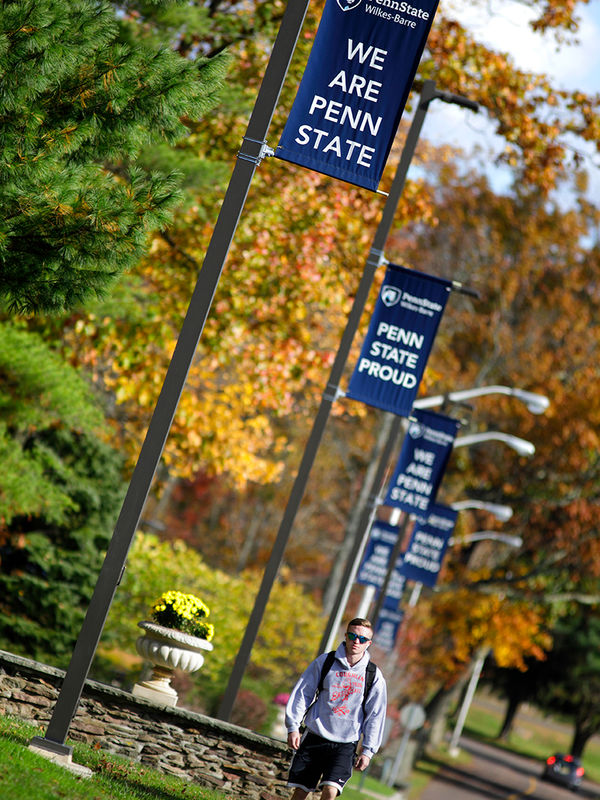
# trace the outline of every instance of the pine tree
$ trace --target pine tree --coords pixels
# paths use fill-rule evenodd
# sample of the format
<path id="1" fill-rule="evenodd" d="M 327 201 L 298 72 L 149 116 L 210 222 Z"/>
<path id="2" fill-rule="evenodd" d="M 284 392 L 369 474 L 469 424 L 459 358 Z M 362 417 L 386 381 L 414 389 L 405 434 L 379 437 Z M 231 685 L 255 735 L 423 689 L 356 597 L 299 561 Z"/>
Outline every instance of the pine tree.
<path id="1" fill-rule="evenodd" d="M 0 473 L 0 648 L 65 666 L 83 620 L 125 490 L 122 455 L 109 443 L 110 433 L 94 395 L 86 381 L 40 338 L 14 322 L 0 324 L 0 458 L 3 464 Z"/>
<path id="2" fill-rule="evenodd" d="M 108 4 L 91 0 L 18 0 L 0 5 L 0 301 L 11 313 L 54 312 L 70 309 L 103 292 L 121 273 L 137 261 L 145 249 L 148 232 L 166 225 L 180 197 L 177 175 L 145 172 L 135 161 L 143 150 L 161 142 L 173 145 L 188 133 L 182 118 L 199 119 L 216 102 L 218 89 L 226 70 L 227 56 L 194 60 L 148 41 L 123 42 L 114 9 Z"/>

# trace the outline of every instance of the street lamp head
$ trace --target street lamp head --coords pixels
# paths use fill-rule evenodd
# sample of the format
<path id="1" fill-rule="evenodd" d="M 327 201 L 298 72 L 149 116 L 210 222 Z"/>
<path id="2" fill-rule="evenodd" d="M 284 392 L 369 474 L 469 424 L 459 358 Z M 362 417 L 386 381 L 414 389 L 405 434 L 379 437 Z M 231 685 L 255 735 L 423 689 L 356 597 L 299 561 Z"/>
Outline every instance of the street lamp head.
<path id="1" fill-rule="evenodd" d="M 518 437 L 510 437 L 510 442 L 507 438 L 507 442 L 519 455 L 526 456 L 531 456 L 535 454 L 535 446 L 531 442 L 521 439 Z"/>
<path id="2" fill-rule="evenodd" d="M 545 396 L 540 394 L 534 393 L 519 389 L 514 389 L 514 396 L 522 400 L 525 404 L 530 412 L 534 414 L 544 414 L 550 405 L 550 400 Z"/>
<path id="3" fill-rule="evenodd" d="M 487 504 L 487 510 L 491 513 L 500 521 L 504 522 L 510 520 L 513 514 L 513 509 L 508 506 L 504 505 L 496 504 Z"/>

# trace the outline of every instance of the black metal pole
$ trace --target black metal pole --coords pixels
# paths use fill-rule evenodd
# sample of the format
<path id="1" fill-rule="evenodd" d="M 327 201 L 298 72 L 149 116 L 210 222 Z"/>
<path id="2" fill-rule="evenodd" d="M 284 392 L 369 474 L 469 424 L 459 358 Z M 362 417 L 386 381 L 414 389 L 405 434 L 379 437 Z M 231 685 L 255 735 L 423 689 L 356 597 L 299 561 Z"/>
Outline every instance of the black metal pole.
<path id="1" fill-rule="evenodd" d="M 115 592 L 124 570 L 127 556 L 189 371 L 256 168 L 266 153 L 266 137 L 290 63 L 310 0 L 290 0 L 286 8 L 247 129 L 186 315 L 119 517 L 54 710 L 45 737 L 34 737 L 32 745 L 59 755 L 71 756 L 72 749 L 64 744 L 70 726 L 80 701 L 81 695 Z"/>

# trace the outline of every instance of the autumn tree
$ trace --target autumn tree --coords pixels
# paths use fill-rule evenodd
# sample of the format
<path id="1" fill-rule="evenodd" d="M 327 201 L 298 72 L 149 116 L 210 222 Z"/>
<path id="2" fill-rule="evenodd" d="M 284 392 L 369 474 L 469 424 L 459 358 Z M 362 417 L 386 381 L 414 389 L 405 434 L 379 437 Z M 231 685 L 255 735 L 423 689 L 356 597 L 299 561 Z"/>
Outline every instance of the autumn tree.
<path id="1" fill-rule="evenodd" d="M 448 307 L 430 364 L 440 387 L 457 388 L 456 376 L 464 386 L 492 383 L 520 386 L 547 394 L 552 406 L 543 416 L 534 416 L 507 397 L 477 402 L 478 427 L 488 426 L 517 433 L 537 445 L 534 458 L 516 460 L 509 448 L 503 448 L 490 460 L 485 448 L 460 449 L 452 458 L 453 483 L 444 483 L 450 496 L 457 481 L 481 499 L 509 502 L 517 512 L 511 523 L 512 531 L 523 535 L 524 549 L 519 555 L 522 571 L 530 577 L 529 590 L 538 600 L 557 591 L 570 592 L 586 577 L 595 576 L 598 542 L 598 417 L 600 410 L 595 389 L 599 298 L 596 288 L 600 253 L 592 237 L 598 213 L 584 202 L 566 211 L 535 194 L 496 195 L 482 178 L 468 179 L 445 168 L 438 213 L 439 226 L 420 230 L 405 252 L 406 260 L 423 271 L 450 273 L 481 292 L 482 301 L 460 300 Z M 520 570 L 513 582 L 522 592 L 524 584 Z"/>
<path id="2" fill-rule="evenodd" d="M 218 290 L 218 294 L 167 447 L 161 479 L 167 476 L 220 475 L 232 483 L 276 481 L 284 464 L 288 440 L 273 421 L 294 410 L 313 409 L 343 325 L 344 312 L 359 277 L 382 201 L 350 186 L 270 159 L 262 164 Z M 157 396 L 208 240 L 224 185 L 211 186 L 201 179 L 199 192 L 188 182 L 188 205 L 166 235 L 156 236 L 151 253 L 124 289 L 122 302 L 94 308 L 90 317 L 69 318 L 60 332 L 69 356 L 84 364 L 116 404 L 114 417 L 125 448 L 134 458 Z M 176 148 L 180 157 L 201 155 L 214 166 L 233 159 L 270 51 L 265 45 L 275 34 L 284 3 L 252 2 L 240 8 L 224 0 L 206 5 L 197 2 L 156 11 L 148 3 L 126 3 L 123 24 L 131 40 L 167 41 L 183 56 L 195 51 L 210 55 L 228 46 L 236 62 L 223 102 L 208 119 L 191 125 L 192 134 Z M 476 42 L 440 8 L 414 87 L 418 91 L 424 78 L 434 78 L 440 88 L 460 92 L 480 101 L 509 143 L 511 162 L 522 180 L 547 192 L 557 183 L 569 151 L 556 126 L 545 124 L 558 99 L 550 83 L 516 69 L 509 59 Z M 314 3 L 310 8 L 270 135 L 274 142 L 284 122 L 316 28 L 323 3 Z M 582 116 L 591 122 L 576 129 L 583 139 L 593 138 L 594 103 L 581 93 L 560 97 L 565 125 L 575 131 Z M 428 221 L 433 213 L 429 195 L 421 184 L 409 183 L 396 221 L 399 228 L 408 220 Z M 546 5 L 540 4 L 540 31 L 551 23 L 572 30 L 577 6 L 550 19 Z M 401 132 L 382 186 L 388 186 L 402 141 Z M 333 312 L 325 338 L 319 304 L 324 303 Z M 269 276 L 246 281 L 248 269 Z M 281 336 L 291 323 L 290 336 Z M 533 135 L 537 147 L 528 146 Z"/>
<path id="3" fill-rule="evenodd" d="M 487 654 L 503 667 L 524 670 L 529 659 L 542 660 L 552 641 L 545 628 L 546 620 L 545 608 L 519 600 L 512 600 L 495 593 L 480 594 L 466 580 L 462 588 L 449 590 L 442 583 L 437 593 L 423 599 L 415 609 L 408 609 L 398 639 L 398 660 L 401 667 L 396 675 L 391 669 L 389 679 L 392 701 L 400 704 L 409 698 L 426 706 L 429 724 L 427 736 L 438 746 L 442 741 L 446 718 L 451 711 L 461 689 L 469 678 L 473 660 Z"/>
<path id="4" fill-rule="evenodd" d="M 600 730 L 600 706 L 598 702 L 598 691 L 600 683 L 600 660 L 599 656 L 600 626 L 597 607 L 581 606 L 572 613 L 558 621 L 553 633 L 554 645 L 548 657 L 536 697 L 536 701 L 544 710 L 566 714 L 573 719 L 574 730 L 570 751 L 574 756 L 581 757 L 585 747 L 591 737 Z"/>
<path id="5" fill-rule="evenodd" d="M 546 713 L 561 714 L 573 721 L 574 730 L 569 752 L 578 757 L 582 756 L 587 742 L 600 728 L 600 714 L 597 700 L 600 675 L 600 664 L 598 658 L 598 648 L 600 632 L 597 607 L 568 604 L 565 608 L 566 612 L 557 619 L 552 631 L 553 645 L 544 661 L 531 663 L 526 674 L 502 669 L 495 669 L 491 676 L 492 685 L 502 687 L 509 700 L 508 708 L 512 709 L 516 702 L 527 702 L 537 706 Z"/>

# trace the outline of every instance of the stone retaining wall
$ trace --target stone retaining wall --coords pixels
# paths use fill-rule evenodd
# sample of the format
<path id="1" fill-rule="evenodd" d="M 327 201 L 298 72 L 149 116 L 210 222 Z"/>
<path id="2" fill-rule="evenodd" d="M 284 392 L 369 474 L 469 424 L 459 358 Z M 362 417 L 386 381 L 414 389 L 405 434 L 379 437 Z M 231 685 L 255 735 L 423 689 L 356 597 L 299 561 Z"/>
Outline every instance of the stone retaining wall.
<path id="1" fill-rule="evenodd" d="M 84 742 L 164 772 L 182 777 L 222 792 L 229 797 L 251 800 L 277 800 L 291 796 L 284 782 L 290 758 L 289 751 L 285 743 L 252 732 L 244 728 L 175 707 L 162 707 L 123 691 L 94 681 L 86 681 L 81 702 L 69 731 L 69 740 Z M 64 675 L 63 671 L 0 650 L 0 713 L 42 723 L 49 721 Z"/>

